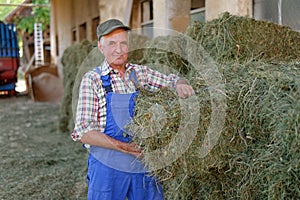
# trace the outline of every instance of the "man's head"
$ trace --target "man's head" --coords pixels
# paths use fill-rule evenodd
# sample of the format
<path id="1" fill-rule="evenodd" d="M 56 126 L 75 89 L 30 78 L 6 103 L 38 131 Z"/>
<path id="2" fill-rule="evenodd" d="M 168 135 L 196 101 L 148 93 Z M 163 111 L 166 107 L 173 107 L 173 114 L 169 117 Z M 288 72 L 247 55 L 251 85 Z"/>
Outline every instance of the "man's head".
<path id="1" fill-rule="evenodd" d="M 104 22 L 100 24 L 97 28 L 98 43 L 98 47 L 101 52 L 105 57 L 108 63 L 113 67 L 123 66 L 126 61 L 127 63 L 128 51 L 128 35 L 127 31 L 131 29 L 127 26 L 126 26 L 120 21 L 116 19 L 111 19 L 109 20 Z"/>

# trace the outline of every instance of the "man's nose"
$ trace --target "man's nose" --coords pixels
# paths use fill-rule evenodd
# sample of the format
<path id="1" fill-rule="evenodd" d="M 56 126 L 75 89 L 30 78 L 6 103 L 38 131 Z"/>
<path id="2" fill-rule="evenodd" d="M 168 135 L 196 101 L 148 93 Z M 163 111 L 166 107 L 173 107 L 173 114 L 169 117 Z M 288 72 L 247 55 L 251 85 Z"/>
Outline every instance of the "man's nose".
<path id="1" fill-rule="evenodd" d="M 121 53 L 122 51 L 121 45 L 122 44 L 118 43 L 117 42 L 115 50 L 117 53 Z"/>

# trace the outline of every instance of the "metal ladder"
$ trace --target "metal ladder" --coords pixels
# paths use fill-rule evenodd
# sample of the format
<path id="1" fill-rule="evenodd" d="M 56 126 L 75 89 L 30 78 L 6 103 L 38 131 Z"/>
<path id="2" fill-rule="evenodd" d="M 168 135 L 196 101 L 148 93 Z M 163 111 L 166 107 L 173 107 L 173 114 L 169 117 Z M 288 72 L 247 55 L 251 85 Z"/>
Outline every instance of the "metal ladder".
<path id="1" fill-rule="evenodd" d="M 44 58 L 43 41 L 42 28 L 42 24 L 40 23 L 34 23 L 34 40 L 35 58 L 35 66 L 37 67 L 43 65 L 44 65 Z"/>

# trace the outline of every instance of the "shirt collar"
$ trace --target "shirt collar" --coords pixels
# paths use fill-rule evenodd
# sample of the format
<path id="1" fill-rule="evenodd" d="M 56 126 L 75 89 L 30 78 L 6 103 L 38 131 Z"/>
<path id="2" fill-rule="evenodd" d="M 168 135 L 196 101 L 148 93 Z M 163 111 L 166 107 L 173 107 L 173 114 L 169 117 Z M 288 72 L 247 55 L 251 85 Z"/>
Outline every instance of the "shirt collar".
<path id="1" fill-rule="evenodd" d="M 116 74 L 119 72 L 115 70 L 108 64 L 107 60 L 105 60 L 101 65 L 100 67 L 101 71 L 101 76 L 102 76 L 106 75 L 110 73 Z M 131 69 L 132 67 L 132 65 L 128 63 L 126 63 L 125 68 L 126 71 Z"/>

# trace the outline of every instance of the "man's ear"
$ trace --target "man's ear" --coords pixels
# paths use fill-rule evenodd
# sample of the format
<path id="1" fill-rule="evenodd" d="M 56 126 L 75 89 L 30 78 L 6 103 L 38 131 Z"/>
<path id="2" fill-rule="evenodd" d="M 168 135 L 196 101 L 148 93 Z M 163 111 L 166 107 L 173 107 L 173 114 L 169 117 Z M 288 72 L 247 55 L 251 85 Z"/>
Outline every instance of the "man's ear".
<path id="1" fill-rule="evenodd" d="M 99 39 L 98 44 L 98 48 L 103 55 L 103 47 Z"/>

